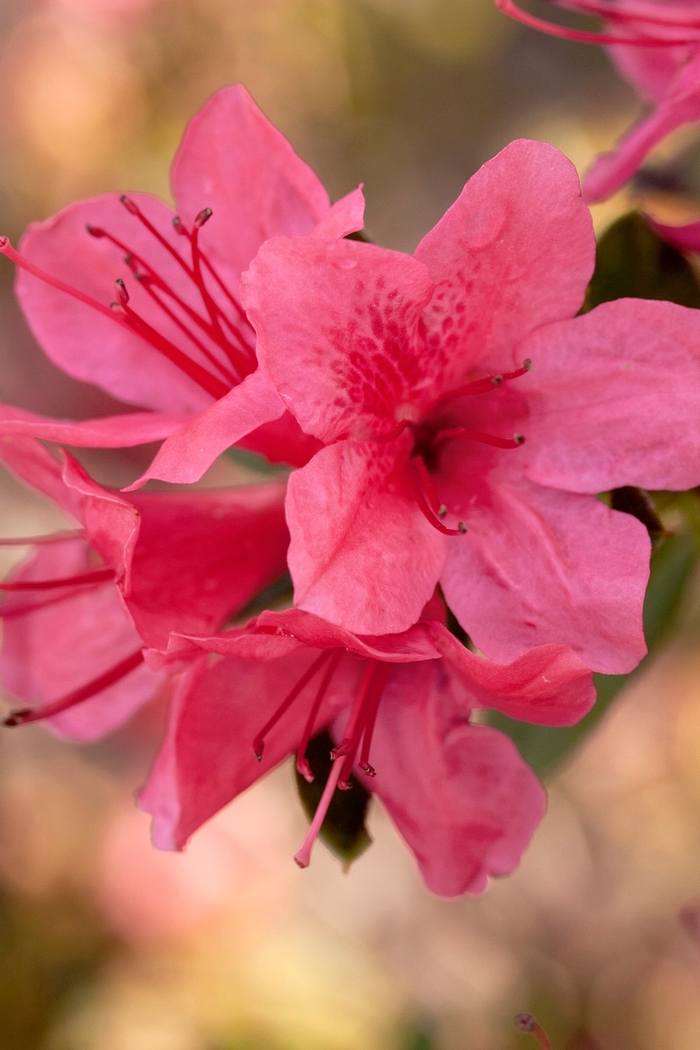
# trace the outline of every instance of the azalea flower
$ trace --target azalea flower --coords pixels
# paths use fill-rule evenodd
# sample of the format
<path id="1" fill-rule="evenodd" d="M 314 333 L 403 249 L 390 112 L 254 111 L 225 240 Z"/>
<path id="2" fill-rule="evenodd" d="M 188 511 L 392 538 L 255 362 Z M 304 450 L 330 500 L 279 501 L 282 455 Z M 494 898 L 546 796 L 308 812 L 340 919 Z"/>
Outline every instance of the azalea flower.
<path id="1" fill-rule="evenodd" d="M 165 740 L 138 802 L 154 818 L 153 839 L 160 848 L 181 849 L 199 826 L 294 751 L 298 770 L 309 781 L 314 777 L 305 754 L 311 737 L 328 725 L 336 738 L 332 769 L 308 834 L 294 859 L 305 868 L 334 792 L 348 788 L 353 769 L 367 788 L 379 796 L 416 858 L 426 884 L 434 892 L 447 897 L 483 891 L 490 876 L 506 875 L 514 868 L 545 810 L 545 793 L 509 738 L 489 727 L 469 722 L 474 710 L 489 707 L 542 725 L 566 725 L 578 721 L 593 705 L 595 694 L 590 673 L 570 649 L 553 645 L 540 647 L 506 666 L 491 663 L 466 649 L 443 625 L 444 605 L 434 598 L 418 623 L 405 632 L 382 638 L 357 636 L 298 609 L 263 613 L 243 628 L 204 638 L 172 634 L 167 651 L 146 655 L 152 669 L 180 672 Z"/>
<path id="2" fill-rule="evenodd" d="M 635 174 L 652 149 L 681 125 L 700 120 L 700 3 L 696 0 L 554 0 L 557 7 L 599 17 L 605 22 L 605 33 L 589 33 L 546 22 L 519 9 L 513 0 L 496 0 L 496 6 L 522 23 L 562 38 L 605 45 L 621 75 L 630 82 L 652 109 L 619 140 L 613 151 L 598 157 L 584 178 L 583 195 L 588 202 L 601 201 L 612 195 Z"/>
<path id="3" fill-rule="evenodd" d="M 96 484 L 67 452 L 59 461 L 34 439 L 0 439 L 0 459 L 21 479 L 57 503 L 79 528 L 44 537 L 1 542 L 33 546 L 32 554 L 0 585 L 3 638 L 0 654 L 0 680 L 6 692 L 31 706 L 10 716 L 10 725 L 41 719 L 72 739 L 92 740 L 115 728 L 155 694 L 167 676 L 144 665 L 143 647 L 166 647 L 171 630 L 208 632 L 217 630 L 263 589 L 284 573 L 288 536 L 283 513 L 284 483 L 279 481 L 230 489 L 137 493 L 129 500 Z"/>
<path id="4" fill-rule="evenodd" d="M 659 301 L 617 300 L 576 318 L 594 267 L 595 240 L 574 167 L 556 149 L 541 143 L 519 140 L 481 168 L 412 256 L 360 242 L 313 238 L 279 238 L 264 244 L 244 279 L 243 301 L 257 332 L 260 364 L 304 430 L 326 446 L 289 479 L 286 514 L 292 538 L 288 558 L 298 606 L 359 634 L 403 632 L 415 621 L 439 579 L 448 604 L 479 649 L 498 661 L 511 660 L 538 643 L 570 644 L 593 669 L 616 674 L 631 671 L 645 651 L 641 613 L 651 545 L 642 523 L 605 505 L 594 494 L 624 485 L 683 490 L 700 482 L 700 320 L 696 311 Z"/>
<path id="5" fill-rule="evenodd" d="M 358 189 L 332 207 L 323 186 L 282 135 L 266 119 L 241 85 L 218 91 L 188 125 L 171 171 L 176 210 L 147 194 L 106 195 L 72 204 L 45 222 L 30 226 L 17 253 L 3 237 L 0 250 L 18 265 L 17 295 L 32 331 L 51 360 L 75 378 L 94 383 L 122 401 L 150 410 L 79 422 L 46 419 L 12 406 L 0 407 L 0 433 L 28 435 L 76 446 L 121 447 L 167 438 L 146 477 L 188 482 L 198 479 L 220 452 L 251 433 L 247 446 L 277 462 L 304 463 L 318 445 L 301 432 L 257 366 L 254 334 L 239 301 L 239 278 L 265 240 L 281 234 L 343 236 L 362 227 L 363 199 Z"/>

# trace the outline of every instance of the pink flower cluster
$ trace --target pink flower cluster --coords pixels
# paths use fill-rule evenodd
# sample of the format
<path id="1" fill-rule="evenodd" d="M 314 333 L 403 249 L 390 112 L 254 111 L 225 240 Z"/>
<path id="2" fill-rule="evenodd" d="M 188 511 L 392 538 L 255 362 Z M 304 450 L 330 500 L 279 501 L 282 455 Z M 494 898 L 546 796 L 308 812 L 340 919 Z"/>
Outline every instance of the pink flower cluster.
<path id="1" fill-rule="evenodd" d="M 305 867 L 335 790 L 349 789 L 351 773 L 379 796 L 416 858 L 428 888 L 447 897 L 475 891 L 514 868 L 545 810 L 545 793 L 509 739 L 474 717 L 487 708 L 540 725 L 571 726 L 595 703 L 591 672 L 628 673 L 646 652 L 641 617 L 651 544 L 642 523 L 605 505 L 597 494 L 624 485 L 683 490 L 700 483 L 700 320 L 696 312 L 667 302 L 619 299 L 578 317 L 596 257 L 592 225 L 573 166 L 551 146 L 516 141 L 481 169 L 412 256 L 347 237 L 363 226 L 360 189 L 332 205 L 321 184 L 239 86 L 215 94 L 188 127 L 171 171 L 176 210 L 147 195 L 105 196 L 77 203 L 29 230 L 16 252 L 4 238 L 0 249 L 18 266 L 17 294 L 32 330 L 50 358 L 74 377 L 94 383 L 137 410 L 81 422 L 42 418 L 16 407 L 0 407 L 0 458 L 12 472 L 60 506 L 75 522 L 75 530 L 33 539 L 33 553 L 3 582 L 1 681 L 22 704 L 7 724 L 43 719 L 67 737 L 90 741 L 120 724 L 158 692 L 170 696 L 169 727 L 139 802 L 153 816 L 156 845 L 179 850 L 202 823 L 293 752 L 300 776 L 313 779 L 306 749 L 322 728 L 335 740 L 331 773 L 297 862 Z M 44 446 L 120 447 L 163 440 L 145 475 L 123 493 L 97 485 L 69 452 Z M 291 468 L 272 481 L 229 489 L 189 488 L 222 451 L 235 444 Z M 245 607 L 289 570 L 294 606 L 245 619 Z M 448 608 L 474 644 L 466 648 L 446 627 Z M 181 484 L 165 492 L 141 488 L 150 477 Z"/>

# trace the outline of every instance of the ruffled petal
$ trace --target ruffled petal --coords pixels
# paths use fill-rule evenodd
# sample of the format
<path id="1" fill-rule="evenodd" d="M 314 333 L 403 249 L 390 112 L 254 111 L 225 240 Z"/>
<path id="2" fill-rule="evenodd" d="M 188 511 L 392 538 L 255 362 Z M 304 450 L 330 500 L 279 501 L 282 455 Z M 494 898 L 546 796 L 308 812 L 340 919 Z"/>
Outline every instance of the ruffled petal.
<path id="1" fill-rule="evenodd" d="M 560 726 L 576 724 L 593 706 L 597 697 L 591 672 L 570 647 L 554 645 L 537 646 L 506 666 L 476 655 L 463 645 L 440 624 L 433 624 L 431 628 L 436 646 L 469 692 L 475 707 L 495 709 L 515 719 L 541 725 Z"/>
<path id="2" fill-rule="evenodd" d="M 79 421 L 55 419 L 38 415 L 13 406 L 0 405 L 0 434 L 33 437 L 43 440 L 57 442 L 77 447 L 122 448 L 155 442 L 166 438 L 186 421 L 187 416 L 153 412 L 144 413 L 138 412 Z"/>
<path id="3" fill-rule="evenodd" d="M 468 725 L 469 695 L 448 674 L 441 662 L 394 668 L 382 698 L 372 744 L 371 761 L 377 775 L 364 781 L 381 800 L 415 856 L 426 884 L 431 891 L 446 898 L 485 890 L 489 877 L 507 875 L 516 866 L 546 808 L 546 794 L 509 739 L 491 728 Z"/>
<path id="4" fill-rule="evenodd" d="M 594 497 L 568 493 L 535 484 L 504 468 L 480 477 L 461 467 L 458 449 L 450 451 L 453 457 L 448 502 L 468 524 L 468 535 L 448 540 L 448 555 L 442 582 L 447 602 L 478 648 L 491 658 L 506 663 L 538 645 L 550 643 L 570 646 L 591 669 L 609 673 L 628 673 L 646 653 L 642 624 L 643 599 L 649 572 L 650 541 L 643 525 L 631 516 L 613 511 Z"/>
<path id="5" fill-rule="evenodd" d="M 365 203 L 362 183 L 360 186 L 332 205 L 329 212 L 318 224 L 313 232 L 313 237 L 328 238 L 341 238 L 363 229 Z"/>
<path id="6" fill-rule="evenodd" d="M 700 482 L 700 312 L 666 302 L 625 299 L 605 303 L 579 318 L 541 330 L 528 341 L 527 350 L 534 362 L 533 372 L 519 382 L 530 403 L 530 418 L 522 424 L 526 440 L 523 450 L 528 475 L 537 482 L 573 491 L 595 493 L 627 484 L 654 489 L 689 489 Z"/>
<path id="7" fill-rule="evenodd" d="M 520 139 L 510 144 L 493 159 L 487 162 L 467 183 L 459 198 L 420 243 L 414 256 L 426 265 L 437 287 L 427 318 L 430 336 L 449 358 L 446 388 L 463 381 L 476 369 L 480 374 L 504 371 L 522 364 L 521 340 L 542 325 L 573 316 L 582 304 L 595 262 L 595 241 L 590 215 L 582 200 L 578 176 L 571 162 L 549 144 Z"/>
<path id="8" fill-rule="evenodd" d="M 287 562 L 295 585 L 295 601 L 300 607 L 356 633 L 376 635 L 404 631 L 419 619 L 422 608 L 431 596 L 445 560 L 445 538 L 431 526 L 421 512 L 413 494 L 407 461 L 409 438 L 405 435 L 395 441 L 365 443 L 341 442 L 321 450 L 307 466 L 290 475 L 287 498 L 287 518 L 292 538 Z"/>

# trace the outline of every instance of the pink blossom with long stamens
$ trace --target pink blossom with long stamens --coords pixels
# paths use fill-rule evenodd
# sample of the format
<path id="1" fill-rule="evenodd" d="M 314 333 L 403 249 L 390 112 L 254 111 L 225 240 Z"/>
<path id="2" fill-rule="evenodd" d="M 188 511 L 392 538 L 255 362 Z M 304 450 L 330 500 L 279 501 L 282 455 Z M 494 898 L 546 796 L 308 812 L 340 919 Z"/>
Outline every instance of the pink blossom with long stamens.
<path id="1" fill-rule="evenodd" d="M 684 124 L 700 121 L 700 3 L 696 0 L 551 0 L 557 7 L 602 19 L 605 28 L 603 33 L 584 32 L 537 18 L 520 9 L 513 0 L 495 0 L 498 9 L 525 24 L 561 38 L 605 45 L 618 70 L 636 89 L 644 101 L 651 105 L 651 111 L 622 136 L 613 150 L 598 157 L 583 180 L 583 196 L 589 202 L 601 201 L 612 195 L 636 173 L 652 149 L 671 133 Z"/>
<path id="2" fill-rule="evenodd" d="M 138 804 L 154 816 L 153 839 L 160 848 L 181 849 L 200 825 L 294 751 L 298 770 L 308 779 L 313 778 L 305 753 L 310 737 L 328 726 L 336 739 L 332 771 L 308 834 L 294 859 L 306 867 L 334 790 L 346 788 L 351 770 L 379 797 L 414 854 L 426 884 L 435 893 L 448 897 L 483 891 L 490 877 L 508 874 L 515 867 L 545 809 L 545 793 L 507 736 L 469 721 L 475 709 L 490 707 L 542 725 L 572 725 L 592 706 L 595 697 L 590 673 L 569 648 L 544 645 L 504 667 L 467 651 L 444 627 L 442 602 L 432 600 L 418 623 L 405 632 L 385 637 L 360 637 L 297 609 L 263 613 L 244 628 L 210 637 L 171 636 L 168 652 L 146 653 L 147 663 L 156 670 L 182 670 L 164 742 Z"/>
<path id="3" fill-rule="evenodd" d="M 411 256 L 352 241 L 280 238 L 263 246 L 244 279 L 242 298 L 257 332 L 260 364 L 303 429 L 325 445 L 308 464 L 291 475 L 286 497 L 291 536 L 289 562 L 298 606 L 359 633 L 400 632 L 412 625 L 439 579 L 448 603 L 476 645 L 492 659 L 509 660 L 540 643 L 568 644 L 594 669 L 610 673 L 630 672 L 645 652 L 641 613 L 651 544 L 641 523 L 604 505 L 595 494 L 623 485 L 684 490 L 700 482 L 700 322 L 698 312 L 664 302 L 617 300 L 577 318 L 594 265 L 595 240 L 573 165 L 550 145 L 522 140 L 509 146 L 468 182 L 459 198 Z"/>
<path id="4" fill-rule="evenodd" d="M 0 433 L 39 437 L 77 446 L 119 447 L 166 439 L 146 476 L 177 482 L 197 481 L 218 454 L 238 441 L 274 461 L 300 465 L 319 447 L 315 440 L 303 434 L 257 366 L 255 334 L 239 301 L 240 276 L 265 240 L 280 235 L 320 235 L 339 238 L 362 227 L 364 202 L 359 188 L 332 206 L 320 181 L 261 112 L 240 84 L 217 92 L 188 125 L 171 171 L 175 210 L 146 193 L 111 194 L 72 204 L 45 222 L 31 225 L 16 251 L 5 237 L 0 238 L 0 251 L 17 265 L 17 294 L 32 331 L 49 357 L 74 378 L 94 383 L 122 401 L 149 410 L 81 422 L 42 418 L 14 407 L 0 405 Z"/>

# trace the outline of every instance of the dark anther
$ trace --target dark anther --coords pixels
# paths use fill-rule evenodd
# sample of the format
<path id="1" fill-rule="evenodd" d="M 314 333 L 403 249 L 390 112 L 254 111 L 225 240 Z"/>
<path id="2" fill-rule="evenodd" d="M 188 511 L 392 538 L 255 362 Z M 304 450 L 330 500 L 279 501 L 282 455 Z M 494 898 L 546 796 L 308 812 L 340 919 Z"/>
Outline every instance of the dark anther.
<path id="1" fill-rule="evenodd" d="M 513 435 L 513 439 L 518 445 L 522 445 L 524 443 L 525 439 L 524 435 L 520 434 L 521 433 L 517 433 Z"/>
<path id="2" fill-rule="evenodd" d="M 14 712 L 4 719 L 2 724 L 7 727 L 14 727 L 23 723 L 32 712 L 32 709 L 27 708 L 21 709 Z"/>
<path id="3" fill-rule="evenodd" d="M 201 210 L 195 218 L 194 223 L 195 227 L 200 228 L 211 218 L 213 213 L 211 208 L 208 207 Z"/>
<path id="4" fill-rule="evenodd" d="M 100 228 L 87 224 L 86 229 L 89 235 L 97 239 L 104 237 L 104 231 Z"/>
<path id="5" fill-rule="evenodd" d="M 367 776 L 374 777 L 376 776 L 376 770 L 372 766 L 367 763 L 361 763 L 360 766 L 361 771 L 367 775 Z"/>
<path id="6" fill-rule="evenodd" d="M 438 517 L 442 519 L 446 516 L 447 512 L 447 508 L 445 504 L 441 504 L 436 512 Z"/>
<path id="7" fill-rule="evenodd" d="M 503 376 L 499 374 L 498 375 L 494 375 L 491 380 L 494 385 L 500 385 L 503 381 Z"/>
<path id="8" fill-rule="evenodd" d="M 457 527 L 460 533 L 462 534 L 466 534 L 468 530 L 467 525 L 463 522 L 459 522 Z"/>
<path id="9" fill-rule="evenodd" d="M 528 371 L 532 371 L 533 367 L 533 364 L 531 359 L 530 358 L 526 358 L 523 362 L 523 367 Z"/>
<path id="10" fill-rule="evenodd" d="M 126 265 L 130 265 L 133 261 L 133 257 L 132 253 L 128 252 L 124 257 L 124 261 Z"/>
<path id="11" fill-rule="evenodd" d="M 118 298 L 121 305 L 126 305 L 129 301 L 129 295 L 124 282 L 122 278 L 117 278 L 115 282 Z"/>
<path id="12" fill-rule="evenodd" d="M 120 201 L 131 215 L 139 215 L 139 210 L 137 206 L 126 194 L 122 194 L 119 198 Z"/>
<path id="13" fill-rule="evenodd" d="M 172 224 L 174 228 L 177 233 L 182 235 L 186 235 L 186 231 L 179 216 L 175 215 L 172 220 Z"/>
<path id="14" fill-rule="evenodd" d="M 531 1014 L 525 1013 L 521 1013 L 515 1017 L 514 1022 L 517 1028 L 522 1031 L 528 1032 L 532 1031 L 536 1024 L 537 1023 L 535 1019 Z"/>

